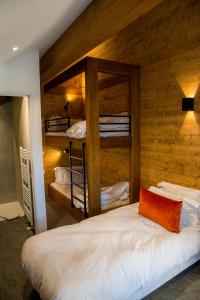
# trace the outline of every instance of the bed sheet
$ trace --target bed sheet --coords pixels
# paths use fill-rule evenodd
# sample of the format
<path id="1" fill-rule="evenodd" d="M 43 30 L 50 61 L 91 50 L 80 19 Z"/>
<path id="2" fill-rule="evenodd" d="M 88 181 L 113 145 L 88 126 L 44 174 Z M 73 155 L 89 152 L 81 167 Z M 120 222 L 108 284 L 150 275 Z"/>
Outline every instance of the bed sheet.
<path id="1" fill-rule="evenodd" d="M 134 299 L 134 295 L 139 289 L 144 288 L 146 283 L 150 281 L 158 281 L 164 274 L 172 269 L 177 267 L 195 255 L 200 253 L 200 227 L 186 227 L 178 234 L 170 232 L 163 228 L 159 225 L 139 215 L 137 205 L 128 205 L 112 211 L 83 221 L 81 223 L 62 227 L 37 235 L 28 239 L 23 247 L 22 256 L 22 261 L 23 267 L 27 274 L 33 285 L 40 294 L 43 300 L 76 300 L 80 299 L 111 300 L 123 300 Z"/>

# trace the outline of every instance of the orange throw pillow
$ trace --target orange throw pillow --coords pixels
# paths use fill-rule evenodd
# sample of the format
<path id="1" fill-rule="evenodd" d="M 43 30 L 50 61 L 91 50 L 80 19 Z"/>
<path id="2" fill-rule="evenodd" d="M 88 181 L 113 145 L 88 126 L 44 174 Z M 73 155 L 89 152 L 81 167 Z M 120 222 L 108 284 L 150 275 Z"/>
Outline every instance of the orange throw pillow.
<path id="1" fill-rule="evenodd" d="M 140 214 L 145 217 L 148 218 L 157 223 L 168 230 L 172 232 L 178 233 L 180 230 L 180 220 L 182 204 L 182 201 L 178 201 L 172 200 L 160 195 L 158 195 L 146 189 L 142 188 L 140 190 L 139 213 Z"/>

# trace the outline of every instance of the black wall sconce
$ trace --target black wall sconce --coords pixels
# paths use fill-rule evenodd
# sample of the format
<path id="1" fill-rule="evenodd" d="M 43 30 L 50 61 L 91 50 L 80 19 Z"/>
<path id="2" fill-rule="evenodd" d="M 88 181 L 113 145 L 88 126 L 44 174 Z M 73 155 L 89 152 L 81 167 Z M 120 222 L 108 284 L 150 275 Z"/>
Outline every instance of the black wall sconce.
<path id="1" fill-rule="evenodd" d="M 69 105 L 70 105 L 68 101 L 64 106 L 64 110 L 68 110 L 69 109 Z"/>
<path id="2" fill-rule="evenodd" d="M 182 98 L 182 111 L 194 111 L 194 98 L 190 97 L 184 97 L 186 98 Z"/>
<path id="3" fill-rule="evenodd" d="M 63 152 L 63 153 L 68 154 L 69 154 L 69 148 L 66 148 Z"/>

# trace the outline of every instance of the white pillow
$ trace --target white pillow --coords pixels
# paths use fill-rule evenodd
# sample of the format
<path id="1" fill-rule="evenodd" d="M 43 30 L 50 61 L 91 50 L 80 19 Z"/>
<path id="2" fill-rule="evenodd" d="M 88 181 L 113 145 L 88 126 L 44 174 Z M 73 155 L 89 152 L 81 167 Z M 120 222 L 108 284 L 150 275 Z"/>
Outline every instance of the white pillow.
<path id="1" fill-rule="evenodd" d="M 83 175 L 83 174 L 82 175 L 77 173 L 73 172 L 73 182 L 74 182 L 81 185 L 84 184 Z M 80 172 L 83 173 L 83 168 L 82 166 L 73 166 L 73 169 Z M 86 177 L 85 179 L 87 184 L 87 171 L 86 173 Z M 70 171 L 68 167 L 67 169 L 70 175 Z"/>
<path id="2" fill-rule="evenodd" d="M 180 224 L 182 229 L 183 228 L 187 226 L 194 226 L 199 224 L 199 208 L 196 208 L 195 204 L 194 206 L 192 201 L 191 203 L 189 198 L 186 202 L 185 200 L 186 198 L 181 195 L 180 195 L 166 191 L 164 189 L 152 186 L 148 190 L 154 193 L 168 198 L 172 200 L 174 200 L 183 201 L 181 215 L 181 219 Z"/>
<path id="3" fill-rule="evenodd" d="M 151 191 L 167 197 L 172 199 L 173 200 L 179 200 L 184 202 L 183 205 L 184 209 L 194 209 L 198 210 L 200 207 L 200 202 L 194 200 L 183 196 L 181 195 L 180 194 L 165 190 L 166 189 L 162 188 L 152 186 L 148 189 Z"/>
<path id="4" fill-rule="evenodd" d="M 64 185 L 71 184 L 71 178 L 70 171 L 69 167 L 57 167 L 53 170 L 55 170 L 55 182 L 59 184 Z M 74 182 L 81 185 L 82 183 L 83 185 L 83 175 L 78 174 L 74 172 L 73 173 L 73 182 Z M 77 171 L 83 172 L 82 169 L 83 169 L 82 166 L 74 166 L 73 169 Z M 87 182 L 87 175 L 86 177 L 86 184 Z"/>
<path id="5" fill-rule="evenodd" d="M 61 185 L 68 184 L 70 184 L 71 183 L 69 169 L 68 171 L 66 167 L 57 167 L 53 170 L 55 170 L 55 182 Z"/>
<path id="6" fill-rule="evenodd" d="M 172 192 L 176 194 L 181 195 L 190 199 L 192 199 L 200 203 L 200 190 L 190 188 L 179 185 L 177 185 L 163 181 L 162 181 L 158 183 L 157 186 L 167 191 Z"/>

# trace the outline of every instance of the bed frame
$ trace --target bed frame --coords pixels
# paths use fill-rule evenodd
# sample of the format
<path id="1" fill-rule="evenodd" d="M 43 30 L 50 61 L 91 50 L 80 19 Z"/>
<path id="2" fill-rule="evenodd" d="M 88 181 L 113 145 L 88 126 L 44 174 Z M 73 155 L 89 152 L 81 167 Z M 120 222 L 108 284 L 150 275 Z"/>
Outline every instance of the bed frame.
<path id="1" fill-rule="evenodd" d="M 70 118 L 68 117 L 61 117 L 58 119 L 59 118 L 51 119 L 46 119 L 45 122 L 45 133 L 51 132 L 53 127 L 53 132 L 65 132 L 70 126 Z M 61 123 L 55 124 L 51 124 L 52 121 L 59 121 L 58 120 L 63 122 Z M 59 128 L 62 127 L 64 126 L 62 125 L 66 126 L 66 129 L 64 130 Z"/>
<path id="2" fill-rule="evenodd" d="M 139 289 L 134 295 L 132 295 L 131 299 L 137 300 L 141 300 L 142 299 L 150 294 L 155 291 L 163 285 L 174 278 L 175 277 L 179 275 L 181 275 L 182 272 L 187 270 L 190 266 L 191 267 L 200 260 L 200 254 L 199 254 L 192 257 L 180 265 L 179 265 L 175 267 L 169 272 L 164 274 L 160 279 L 156 281 L 154 280 L 150 280 L 147 282 L 146 283 L 144 287 Z"/>
<path id="3" fill-rule="evenodd" d="M 78 141 L 74 139 L 68 139 L 65 137 L 60 137 L 66 144 L 66 148 L 73 147 L 79 143 L 79 148 L 82 149 L 82 145 L 86 145 L 85 150 L 85 161 L 87 161 L 88 187 L 88 198 L 89 212 L 88 216 L 93 216 L 101 213 L 100 192 L 100 148 L 105 147 L 109 148 L 116 147 L 131 147 L 130 156 L 130 203 L 137 202 L 139 198 L 140 180 L 140 141 L 139 139 L 140 135 L 139 118 L 140 120 L 139 97 L 139 67 L 127 64 L 89 57 L 86 57 L 44 85 L 44 93 L 55 93 L 56 89 L 60 89 L 63 84 L 79 75 L 84 74 L 84 79 L 83 118 L 86 119 L 87 133 L 87 137 L 83 140 Z M 99 106 L 98 91 L 124 82 L 128 82 L 129 92 L 129 110 L 130 114 L 129 125 L 129 136 L 111 137 L 101 138 L 99 135 Z M 53 137 L 47 136 L 47 143 L 51 143 Z M 103 73 L 103 79 L 99 80 L 101 77 Z M 87 213 L 85 210 L 85 215 L 87 218 Z M 108 75 L 108 79 L 104 77 Z M 73 198 L 73 190 L 72 192 L 72 200 Z"/>
<path id="4" fill-rule="evenodd" d="M 71 205 L 71 199 L 70 199 L 66 196 L 61 193 L 56 189 L 53 186 L 49 185 L 48 188 L 48 194 L 51 199 L 55 199 L 55 200 L 59 205 L 60 206 L 64 209 L 78 222 L 84 220 L 84 216 L 83 212 L 79 209 L 73 208 L 75 207 Z"/>

